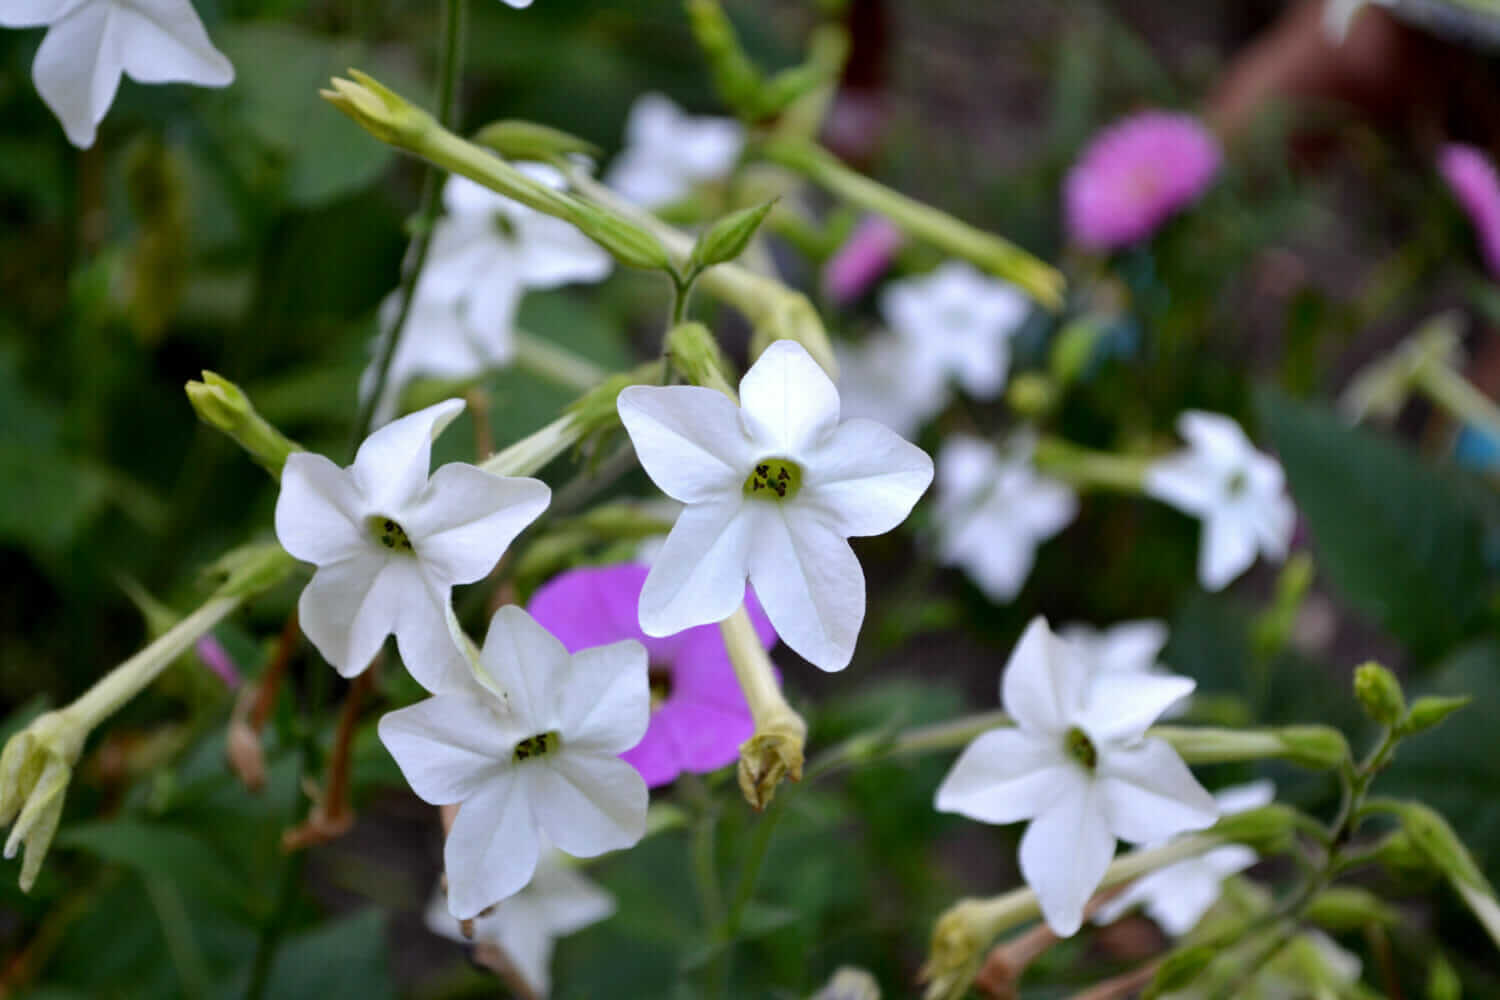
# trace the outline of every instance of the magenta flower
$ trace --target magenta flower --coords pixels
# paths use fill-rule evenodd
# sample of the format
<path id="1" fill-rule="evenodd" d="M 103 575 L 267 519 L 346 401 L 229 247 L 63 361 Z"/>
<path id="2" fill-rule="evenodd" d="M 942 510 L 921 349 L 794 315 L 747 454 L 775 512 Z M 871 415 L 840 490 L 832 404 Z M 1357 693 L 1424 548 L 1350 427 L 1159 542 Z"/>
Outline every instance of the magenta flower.
<path id="1" fill-rule="evenodd" d="M 662 639 L 645 635 L 638 622 L 639 597 L 649 570 L 644 565 L 626 564 L 573 570 L 559 575 L 535 593 L 527 610 L 572 652 L 629 638 L 644 644 L 649 658 L 652 710 L 650 725 L 640 744 L 620 756 L 636 768 L 650 788 L 673 782 L 681 772 L 701 773 L 715 770 L 737 760 L 740 745 L 753 734 L 753 722 L 716 625 L 697 626 Z M 768 649 L 777 642 L 776 634 L 751 590 L 746 589 L 746 608 L 758 635 Z"/>
<path id="2" fill-rule="evenodd" d="M 1443 147 L 1438 157 L 1438 169 L 1467 214 L 1476 231 L 1488 269 L 1495 277 L 1500 278 L 1500 179 L 1494 166 L 1482 151 L 1472 146 L 1460 144 L 1450 144 Z"/>
<path id="3" fill-rule="evenodd" d="M 858 298 L 889 268 L 904 238 L 903 233 L 884 216 L 872 215 L 864 218 L 857 226 L 846 242 L 828 261 L 823 272 L 823 284 L 834 303 L 845 304 Z"/>
<path id="4" fill-rule="evenodd" d="M 1222 158 L 1217 140 L 1194 116 L 1161 111 L 1148 111 L 1128 117 L 1108 127 L 1093 140 L 1064 180 L 1064 208 L 1069 239 L 1090 250 L 1109 250 L 1132 244 L 1150 236 L 1168 217 L 1202 194 L 1217 172 Z"/>
<path id="5" fill-rule="evenodd" d="M 231 690 L 235 690 L 241 684 L 243 679 L 227 651 L 219 641 L 210 633 L 200 638 L 195 645 L 195 650 L 201 662 L 213 672 Z"/>

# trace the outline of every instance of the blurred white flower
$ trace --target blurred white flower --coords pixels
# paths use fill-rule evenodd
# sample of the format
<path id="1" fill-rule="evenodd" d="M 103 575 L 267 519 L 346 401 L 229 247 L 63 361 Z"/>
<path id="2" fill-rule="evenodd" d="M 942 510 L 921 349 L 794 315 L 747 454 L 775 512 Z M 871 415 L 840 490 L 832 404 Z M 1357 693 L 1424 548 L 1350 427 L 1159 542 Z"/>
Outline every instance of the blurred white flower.
<path id="1" fill-rule="evenodd" d="M 633 202 L 648 208 L 660 207 L 686 196 L 698 185 L 726 177 L 739 158 L 744 142 L 744 131 L 738 122 L 727 118 L 690 116 L 663 94 L 646 93 L 637 99 L 629 112 L 625 129 L 625 145 L 606 175 L 605 183 Z"/>
<path id="2" fill-rule="evenodd" d="M 925 276 L 889 283 L 880 294 L 880 308 L 885 322 L 909 347 L 908 363 L 914 377 L 921 381 L 955 379 L 968 394 L 979 399 L 993 399 L 1003 390 L 1009 369 L 1010 355 L 1009 340 L 1029 316 L 1030 304 L 1025 295 L 1013 285 L 981 274 L 971 264 L 957 260 L 944 263 Z"/>
<path id="3" fill-rule="evenodd" d="M 1112 923 L 1138 904 L 1169 936 L 1180 937 L 1193 929 L 1219 897 L 1223 880 L 1254 865 L 1258 859 L 1254 850 L 1241 844 L 1228 844 L 1145 875 L 1098 908 L 1092 919 L 1099 925 Z M 1231 815 L 1270 804 L 1274 797 L 1274 784 L 1267 779 L 1224 789 L 1214 795 L 1221 815 Z"/>
<path id="4" fill-rule="evenodd" d="M 144 84 L 180 82 L 209 87 L 225 87 L 235 78 L 232 64 L 211 42 L 198 15 L 187 0 L 5 0 L 0 5 L 0 26 L 15 28 L 48 27 L 33 63 L 33 77 L 39 94 L 59 120 L 70 142 L 83 149 L 93 146 L 98 125 L 112 104 L 122 73 Z"/>
<path id="5" fill-rule="evenodd" d="M 1179 417 L 1178 428 L 1190 447 L 1149 464 L 1144 485 L 1145 493 L 1204 521 L 1198 561 L 1199 580 L 1207 590 L 1220 590 L 1253 563 L 1258 550 L 1277 563 L 1286 557 L 1296 522 L 1296 509 L 1285 491 L 1284 474 L 1278 461 L 1256 450 L 1235 421 L 1223 415 L 1190 410 Z"/>
<path id="6" fill-rule="evenodd" d="M 637 770 L 617 756 L 640 742 L 650 719 L 647 655 L 640 643 L 629 640 L 569 654 L 563 644 L 522 609 L 511 604 L 496 612 L 468 683 L 382 717 L 378 727 L 380 737 L 419 798 L 434 805 L 461 803 L 443 850 L 450 913 L 464 920 L 521 891 L 534 877 L 544 839 L 574 857 L 591 857 L 635 844 L 644 834 L 649 792 Z"/>
<path id="7" fill-rule="evenodd" d="M 531 883 L 473 920 L 473 939 L 463 936 L 461 922 L 450 913 L 442 889 L 433 895 L 424 916 L 431 931 L 459 943 L 498 948 L 503 959 L 540 998 L 549 995 L 551 984 L 551 959 L 555 941 L 612 916 L 616 909 L 614 897 L 571 865 L 559 851 L 543 844 Z"/>
<path id="8" fill-rule="evenodd" d="M 1137 844 L 1156 843 L 1187 831 L 1208 828 L 1218 817 L 1216 805 L 1168 743 L 1145 737 L 1146 730 L 1169 705 L 1192 690 L 1195 682 L 1186 678 L 1096 671 L 1070 644 L 1053 635 L 1042 617 L 1033 620 L 1015 648 L 1002 678 L 1002 703 L 1017 727 L 994 729 L 980 736 L 964 750 L 936 792 L 936 808 L 994 824 L 1031 819 L 1020 843 L 1019 862 L 1023 877 L 1037 895 L 1045 921 L 1060 936 L 1071 936 L 1081 926 L 1084 907 L 1102 880 L 1118 839 Z"/>
<path id="9" fill-rule="evenodd" d="M 1036 546 L 1064 528 L 1077 514 L 1078 500 L 1068 485 L 1038 474 L 1032 463 L 1033 439 L 1025 434 L 1017 436 L 1004 456 L 990 443 L 961 434 L 947 438 L 937 457 L 937 500 L 935 512 L 939 539 L 939 557 L 944 564 L 961 566 L 994 602 L 1008 602 L 1019 592 L 1033 566 Z"/>
<path id="10" fill-rule="evenodd" d="M 491 571 L 512 540 L 545 509 L 551 496 L 548 487 L 536 479 L 498 476 L 462 462 L 444 465 L 429 477 L 431 446 L 436 435 L 464 408 L 462 400 L 447 400 L 386 425 L 365 440 L 351 466 L 343 470 L 324 456 L 306 452 L 292 453 L 284 467 L 274 519 L 278 539 L 289 554 L 319 567 L 298 600 L 300 626 L 322 655 L 345 677 L 364 671 L 388 634 L 394 633 L 406 668 L 427 690 L 441 690 L 465 671 L 447 622 L 451 587 L 479 580 Z"/>
<path id="11" fill-rule="evenodd" d="M 943 408 L 949 397 L 946 375 L 933 366 L 916 363 L 911 344 L 889 332 L 880 332 L 856 344 L 835 341 L 835 353 L 839 367 L 839 392 L 843 417 L 874 419 L 905 437 L 912 438 L 924 423 Z"/>
<path id="12" fill-rule="evenodd" d="M 716 390 L 692 386 L 627 388 L 619 394 L 618 410 L 643 468 L 664 493 L 686 505 L 654 562 L 640 597 L 640 623 L 647 635 L 664 636 L 729 617 L 743 601 L 747 577 L 782 641 L 821 670 L 841 670 L 850 661 L 866 607 L 863 571 L 846 539 L 884 533 L 903 521 L 933 478 L 928 455 L 884 426 L 870 420 L 840 420 L 840 398 L 832 381 L 799 343 L 780 339 L 766 349 L 740 382 L 740 407 Z"/>
<path id="13" fill-rule="evenodd" d="M 1157 661 L 1168 638 L 1168 628 L 1165 622 L 1157 620 L 1139 620 L 1120 623 L 1103 629 L 1076 623 L 1062 626 L 1057 633 L 1089 662 L 1095 672 L 1147 673 L 1166 677 L 1171 673 Z M 1186 698 L 1164 711 L 1163 718 L 1180 716 L 1188 704 Z"/>

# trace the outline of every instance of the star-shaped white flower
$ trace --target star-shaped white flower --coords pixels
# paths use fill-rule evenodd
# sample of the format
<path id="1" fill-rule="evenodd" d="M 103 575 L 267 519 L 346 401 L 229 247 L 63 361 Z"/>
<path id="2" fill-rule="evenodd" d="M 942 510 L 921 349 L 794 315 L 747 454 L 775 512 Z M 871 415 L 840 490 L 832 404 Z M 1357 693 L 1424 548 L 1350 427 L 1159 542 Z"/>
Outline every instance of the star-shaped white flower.
<path id="1" fill-rule="evenodd" d="M 598 282 L 608 275 L 613 265 L 608 253 L 569 224 L 514 201 L 456 174 L 448 179 L 443 196 L 446 214 L 434 229 L 422 281 L 425 296 L 466 303 L 474 326 L 480 330 L 508 330 L 517 303 L 525 290 L 552 288 L 575 282 Z M 518 169 L 555 190 L 564 187 L 563 174 L 549 166 L 524 162 Z"/>
<path id="2" fill-rule="evenodd" d="M 697 185 L 725 178 L 738 160 L 744 143 L 744 130 L 737 121 L 725 118 L 690 116 L 664 95 L 649 92 L 636 100 L 629 113 L 625 129 L 625 146 L 612 165 L 605 178 L 607 185 L 639 205 L 653 209 L 677 200 L 690 193 Z"/>
<path id="3" fill-rule="evenodd" d="M 982 400 L 996 397 L 1004 387 L 1010 362 L 1009 340 L 1029 315 L 1030 305 L 1024 294 L 1013 285 L 981 274 L 971 265 L 957 260 L 946 262 L 927 275 L 890 283 L 881 291 L 880 306 L 886 324 L 912 347 L 911 363 L 924 369 L 917 378 L 956 379 L 967 393 Z"/>
<path id="4" fill-rule="evenodd" d="M 1258 858 L 1254 850 L 1241 844 L 1228 844 L 1149 873 L 1138 879 L 1121 893 L 1101 905 L 1093 915 L 1094 922 L 1102 926 L 1111 923 L 1139 904 L 1157 924 L 1171 936 L 1179 937 L 1191 931 L 1219 898 L 1223 881 L 1255 864 Z M 1222 789 L 1214 797 L 1221 815 L 1231 815 L 1267 805 L 1274 799 L 1274 784 L 1268 780 Z"/>
<path id="5" fill-rule="evenodd" d="M 866 607 L 863 571 L 846 538 L 882 534 L 903 521 L 932 479 L 932 462 L 924 452 L 873 420 L 840 420 L 840 399 L 834 384 L 800 344 L 782 339 L 769 346 L 740 381 L 740 407 L 715 390 L 698 387 L 628 387 L 619 394 L 618 410 L 644 469 L 664 493 L 686 505 L 653 564 L 639 601 L 641 627 L 650 636 L 664 636 L 729 617 L 743 599 L 747 577 L 782 641 L 822 670 L 842 670 L 851 658 Z"/>
<path id="6" fill-rule="evenodd" d="M 1016 437 L 1005 455 L 984 440 L 963 435 L 949 436 L 938 453 L 936 517 L 940 560 L 945 564 L 961 566 L 993 601 L 1008 602 L 1020 591 L 1033 566 L 1037 545 L 1060 531 L 1076 516 L 1079 501 L 1067 485 L 1037 473 L 1031 461 L 1035 439 L 1025 433 Z"/>
<path id="7" fill-rule="evenodd" d="M 916 357 L 918 351 L 907 341 L 887 331 L 874 335 L 857 344 L 835 342 L 835 352 L 839 367 L 839 388 L 842 413 L 848 418 L 859 417 L 873 419 L 891 428 L 904 437 L 913 437 L 923 424 L 942 409 L 950 397 L 946 374 L 930 365 L 924 364 Z"/>
<path id="8" fill-rule="evenodd" d="M 1195 687 L 1191 679 L 1093 671 L 1088 661 L 1050 631 L 1044 618 L 1033 619 L 1013 652 L 1002 679 L 1002 702 L 1017 727 L 992 730 L 980 736 L 964 750 L 936 792 L 936 808 L 994 824 L 1031 819 L 1020 845 L 1019 862 L 1022 875 L 1037 895 L 1044 918 L 1057 935 L 1070 936 L 1080 928 L 1085 905 L 1100 883 L 1119 839 L 1136 844 L 1155 843 L 1184 832 L 1209 827 L 1219 815 L 1214 802 L 1169 744 L 1144 734 L 1164 709 Z"/>
<path id="9" fill-rule="evenodd" d="M 60 121 L 70 142 L 83 149 L 93 146 L 98 125 L 112 104 L 122 73 L 143 84 L 179 82 L 223 88 L 233 80 L 234 70 L 227 58 L 212 44 L 199 17 L 187 0 L 5 0 L 0 5 L 0 26 L 15 28 L 47 26 L 48 30 L 34 58 L 33 77 L 39 94 Z"/>
<path id="10" fill-rule="evenodd" d="M 551 959 L 555 941 L 610 917 L 616 910 L 614 898 L 567 861 L 559 851 L 543 845 L 532 881 L 516 894 L 496 904 L 492 910 L 474 919 L 472 940 L 463 935 L 460 921 L 449 912 L 444 892 L 435 893 L 425 912 L 426 925 L 435 933 L 461 943 L 498 948 L 507 964 L 527 983 L 538 997 L 548 996 L 551 986 Z"/>
<path id="11" fill-rule="evenodd" d="M 324 456 L 306 452 L 293 453 L 284 467 L 274 521 L 279 541 L 291 555 L 319 567 L 298 600 L 300 626 L 322 655 L 345 677 L 364 671 L 388 634 L 394 633 L 407 671 L 428 690 L 441 690 L 464 672 L 446 619 L 453 585 L 474 582 L 490 572 L 512 540 L 545 509 L 551 496 L 548 487 L 535 479 L 498 476 L 462 462 L 444 465 L 429 477 L 431 445 L 435 436 L 464 408 L 462 400 L 448 400 L 394 421 L 374 433 L 360 446 L 353 465 L 343 470 Z"/>
<path id="12" fill-rule="evenodd" d="M 451 914 L 465 920 L 526 887 L 537 867 L 543 837 L 570 856 L 589 857 L 634 845 L 644 834 L 649 792 L 638 772 L 617 756 L 642 740 L 650 717 L 647 655 L 634 639 L 569 654 L 561 642 L 513 604 L 497 611 L 468 683 L 382 717 L 378 734 L 418 796 L 433 805 L 461 804 L 443 850 Z"/>
<path id="13" fill-rule="evenodd" d="M 1253 563 L 1258 550 L 1277 563 L 1285 558 L 1295 526 L 1296 511 L 1285 490 L 1283 469 L 1273 458 L 1256 450 L 1237 423 L 1224 415 L 1190 410 L 1179 417 L 1178 428 L 1190 447 L 1149 465 L 1144 483 L 1145 493 L 1204 521 L 1198 564 L 1199 580 L 1207 590 L 1220 590 Z"/>

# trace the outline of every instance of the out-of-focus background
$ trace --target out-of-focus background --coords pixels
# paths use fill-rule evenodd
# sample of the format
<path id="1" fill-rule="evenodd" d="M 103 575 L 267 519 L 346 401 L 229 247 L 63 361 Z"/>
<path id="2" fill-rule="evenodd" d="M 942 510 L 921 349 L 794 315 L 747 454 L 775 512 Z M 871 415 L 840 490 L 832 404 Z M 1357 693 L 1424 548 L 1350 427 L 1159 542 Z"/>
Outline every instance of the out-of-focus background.
<path id="1" fill-rule="evenodd" d="M 995 706 L 998 672 L 1024 623 L 1164 618 L 1172 627 L 1164 662 L 1199 681 L 1208 713 L 1227 723 L 1327 722 L 1363 733 L 1347 682 L 1354 665 L 1375 656 L 1420 686 L 1475 692 L 1476 705 L 1397 764 L 1389 789 L 1422 794 L 1450 816 L 1492 878 L 1500 877 L 1500 769 L 1487 725 L 1500 711 L 1492 454 L 1480 440 L 1456 460 L 1454 423 L 1418 400 L 1357 457 L 1331 404 L 1353 373 L 1444 309 L 1461 317 L 1468 376 L 1484 392 L 1500 388 L 1500 283 L 1485 271 L 1472 227 L 1433 166 L 1441 145 L 1460 140 L 1500 154 L 1500 107 L 1493 9 L 1427 2 L 1361 11 L 1341 44 L 1328 36 L 1322 2 L 851 0 L 852 56 L 823 141 L 855 167 L 1062 265 L 1109 317 L 1106 339 L 1055 421 L 1071 440 L 1101 449 L 1168 448 L 1183 408 L 1230 412 L 1284 462 L 1303 516 L 1296 546 L 1314 554 L 1320 572 L 1288 641 L 1265 646 L 1257 627 L 1278 573 L 1264 565 L 1219 595 L 1193 586 L 1198 524 L 1136 496 L 1087 496 L 1077 522 L 1044 548 L 1021 596 L 999 605 L 931 554 L 931 512 L 919 507 L 910 531 L 858 543 L 872 589 L 856 665 L 829 676 L 778 653 L 793 701 L 808 708 L 814 750 L 871 726 L 916 724 Z M 195 420 L 181 386 L 207 368 L 236 380 L 271 421 L 304 445 L 344 461 L 380 300 L 395 287 L 421 174 L 316 97 L 331 75 L 357 65 L 415 97 L 432 93 L 437 6 L 403 0 L 203 0 L 195 6 L 238 74 L 225 91 L 124 84 L 93 150 L 73 150 L 32 87 L 29 68 L 42 31 L 0 32 L 0 692 L 7 734 L 45 707 L 64 704 L 149 638 L 153 612 L 192 607 L 206 561 L 249 537 L 269 537 L 275 489 L 230 442 Z M 237 996 L 287 865 L 279 835 L 306 809 L 291 758 L 304 718 L 285 697 L 269 734 L 271 783 L 256 797 L 223 766 L 223 728 L 235 693 L 190 656 L 90 744 L 44 875 L 29 897 L 0 869 L 0 997 Z M 772 846 L 736 967 L 743 996 L 806 996 L 844 962 L 870 968 L 896 997 L 909 994 L 934 916 L 952 900 L 1014 886 L 1014 830 L 979 826 L 930 808 L 946 759 L 881 764 L 801 790 Z M 344 838 L 309 851 L 270 996 L 494 996 L 496 981 L 423 926 L 421 912 L 439 876 L 441 832 L 374 738 L 373 709 L 356 753 L 357 826 Z M 539 0 L 528 10 L 473 0 L 461 100 L 465 130 L 505 117 L 542 121 L 616 151 L 634 98 L 658 90 L 696 113 L 723 114 L 680 5 L 669 0 Z M 1204 198 L 1150 240 L 1101 264 L 1064 245 L 1061 180 L 1092 135 L 1121 116 L 1148 107 L 1201 114 L 1226 145 L 1224 170 Z M 686 834 L 669 833 L 595 867 L 623 914 L 558 946 L 557 996 L 666 996 L 680 969 L 711 961 L 685 871 Z M 528 295 L 519 325 L 613 371 L 655 352 L 665 298 L 659 279 L 623 271 L 601 286 Z M 1396 981 L 1420 996 L 1423 950 L 1439 940 L 1475 990 L 1500 990 L 1496 964 L 1466 913 L 1436 889 L 1387 942 Z M 1151 952 L 1157 931 L 1138 920 L 1049 953 L 1035 997 L 1062 996 Z M 514 368 L 485 377 L 488 431 L 501 446 L 549 421 L 576 391 Z M 772 69 L 796 62 L 819 12 L 811 0 L 725 3 L 751 55 Z M 216 633 L 245 676 L 261 671 L 297 592 L 288 584 Z M 305 645 L 293 665 L 295 703 L 331 712 L 343 685 Z M 1012 422 L 1001 403 L 953 407 L 922 433 L 929 448 L 953 431 L 991 432 Z M 879 324 L 874 291 L 844 305 L 818 298 L 834 336 L 857 341 Z M 1312 809 L 1331 801 L 1332 783 L 1272 768 L 1286 798 Z M 1042 367 L 1054 330 L 1040 317 L 1016 339 L 1017 369 Z M 468 416 L 440 443 L 438 461 L 472 457 L 475 433 Z M 723 820 L 719 854 L 730 872 L 746 849 L 747 824 Z M 730 312 L 702 311 L 742 360 L 748 333 Z M 817 271 L 778 245 L 785 273 L 818 296 Z M 939 257 L 913 246 L 898 256 L 897 273 L 926 270 Z M 1370 530 L 1351 540 L 1336 527 L 1341 509 Z M 391 669 L 382 682 L 392 702 L 410 697 Z M 1228 767 L 1210 771 L 1215 786 L 1254 774 Z M 614 492 L 651 496 L 638 472 Z M 1257 406 L 1258 384 L 1280 392 Z"/>

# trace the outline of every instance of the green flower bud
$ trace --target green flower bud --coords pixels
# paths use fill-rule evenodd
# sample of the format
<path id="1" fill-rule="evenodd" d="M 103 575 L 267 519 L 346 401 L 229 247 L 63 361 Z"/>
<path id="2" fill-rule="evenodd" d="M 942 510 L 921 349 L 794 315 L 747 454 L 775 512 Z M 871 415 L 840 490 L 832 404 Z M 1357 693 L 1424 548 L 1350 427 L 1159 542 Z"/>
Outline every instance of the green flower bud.
<path id="1" fill-rule="evenodd" d="M 1331 887 L 1317 894 L 1308 904 L 1304 912 L 1306 919 L 1329 931 L 1338 932 L 1360 929 L 1372 923 L 1390 927 L 1400 923 L 1400 914 L 1367 890 L 1351 887 Z"/>
<path id="2" fill-rule="evenodd" d="M 1094 354 L 1095 348 L 1103 332 L 1091 317 L 1084 317 L 1067 323 L 1057 335 L 1053 343 L 1049 362 L 1051 374 L 1062 385 L 1069 384 L 1081 375 Z"/>
<path id="3" fill-rule="evenodd" d="M 1302 766 L 1318 769 L 1330 770 L 1338 767 L 1350 758 L 1350 751 L 1347 740 L 1341 731 L 1326 726 L 1305 725 L 1281 727 L 1274 732 L 1283 746 L 1285 759 Z"/>
<path id="4" fill-rule="evenodd" d="M 658 270 L 675 275 L 675 269 L 670 257 L 659 239 L 623 215 L 595 204 L 573 200 L 567 209 L 567 219 L 624 265 L 645 270 Z"/>
<path id="5" fill-rule="evenodd" d="M 1457 885 L 1489 891 L 1487 882 L 1468 850 L 1444 817 L 1435 810 L 1420 802 L 1401 802 L 1392 809 L 1400 820 L 1402 829 L 1430 863 Z"/>
<path id="6" fill-rule="evenodd" d="M 1376 722 L 1384 726 L 1396 727 L 1406 715 L 1405 698 L 1398 680 L 1390 671 L 1378 663 L 1370 661 L 1357 668 L 1354 675 L 1354 694 L 1367 714 Z"/>
<path id="7" fill-rule="evenodd" d="M 699 237 L 690 256 L 687 270 L 691 277 L 709 267 L 734 260 L 745 250 L 778 199 L 772 199 L 757 206 L 737 211 L 719 219 Z"/>
<path id="8" fill-rule="evenodd" d="M 677 325 L 668 332 L 665 341 L 667 355 L 673 367 L 695 385 L 716 389 L 733 399 L 737 397 L 727 373 L 728 367 L 717 342 L 710 331 L 702 323 L 690 322 Z"/>
<path id="9" fill-rule="evenodd" d="M 321 96 L 381 141 L 403 148 L 413 148 L 427 132 L 438 126 L 433 116 L 360 71 L 349 69 L 351 80 L 336 77 L 331 80 L 332 90 L 321 90 Z"/>
<path id="10" fill-rule="evenodd" d="M 1009 404 L 1019 415 L 1033 419 L 1045 416 L 1054 406 L 1058 400 L 1058 386 L 1050 377 L 1039 373 L 1027 372 L 1013 377 L 1006 394 L 1006 399 Z"/>
<path id="11" fill-rule="evenodd" d="M 473 137 L 473 142 L 491 149 L 508 159 L 536 161 L 546 161 L 557 157 L 575 153 L 595 157 L 599 155 L 599 148 L 588 141 L 561 130 L 523 120 L 501 120 L 484 126 Z"/>
<path id="12" fill-rule="evenodd" d="M 1417 699 L 1412 705 L 1401 728 L 1402 735 L 1411 735 L 1422 732 L 1439 724 L 1454 712 L 1465 707 L 1473 700 L 1471 694 L 1460 696 L 1424 696 Z"/>
<path id="13" fill-rule="evenodd" d="M 1291 806 L 1273 803 L 1258 808 L 1223 816 L 1211 830 L 1214 835 L 1224 840 L 1248 845 L 1261 854 L 1275 854 L 1287 849 L 1291 844 L 1297 826 L 1298 814 Z"/>
<path id="14" fill-rule="evenodd" d="M 285 436 L 258 413 L 242 390 L 234 383 L 213 372 L 204 370 L 202 382 L 189 381 L 185 387 L 190 402 L 201 420 L 228 435 L 250 454 L 252 458 L 278 480 L 288 455 L 303 448 Z"/>

